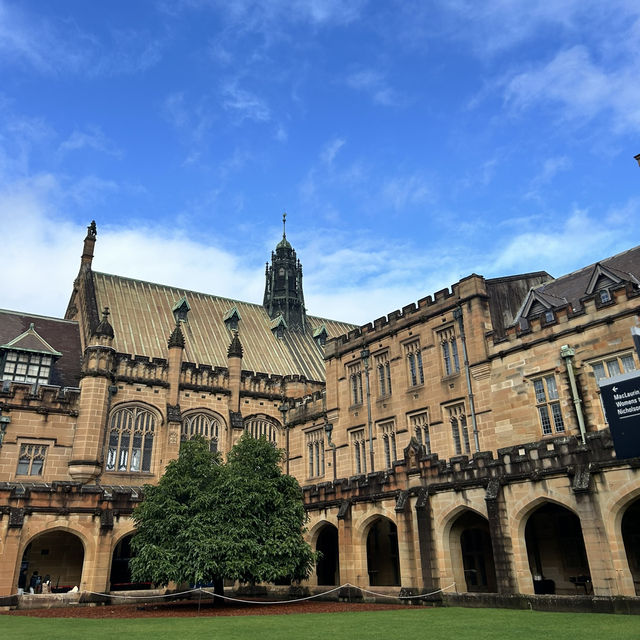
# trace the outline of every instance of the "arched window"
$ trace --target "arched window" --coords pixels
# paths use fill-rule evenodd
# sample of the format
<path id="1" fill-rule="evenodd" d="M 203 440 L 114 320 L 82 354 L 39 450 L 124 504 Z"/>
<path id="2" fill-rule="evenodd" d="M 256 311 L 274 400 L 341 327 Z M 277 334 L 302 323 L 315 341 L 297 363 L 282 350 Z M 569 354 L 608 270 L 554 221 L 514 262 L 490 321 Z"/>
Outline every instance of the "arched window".
<path id="1" fill-rule="evenodd" d="M 264 436 L 269 441 L 275 445 L 277 445 L 277 434 L 278 430 L 275 422 L 265 416 L 257 416 L 246 419 L 244 427 L 246 432 L 248 432 L 252 437 L 257 438 Z"/>
<path id="2" fill-rule="evenodd" d="M 129 407 L 115 410 L 111 417 L 106 471 L 131 472 L 150 472 L 156 419 L 155 415 L 149 410 L 139 407 Z"/>
<path id="3" fill-rule="evenodd" d="M 220 423 L 219 419 L 211 415 L 204 413 L 196 413 L 184 417 L 181 430 L 181 441 L 190 440 L 196 436 L 202 436 L 209 444 L 210 452 L 218 452 L 219 440 Z"/>

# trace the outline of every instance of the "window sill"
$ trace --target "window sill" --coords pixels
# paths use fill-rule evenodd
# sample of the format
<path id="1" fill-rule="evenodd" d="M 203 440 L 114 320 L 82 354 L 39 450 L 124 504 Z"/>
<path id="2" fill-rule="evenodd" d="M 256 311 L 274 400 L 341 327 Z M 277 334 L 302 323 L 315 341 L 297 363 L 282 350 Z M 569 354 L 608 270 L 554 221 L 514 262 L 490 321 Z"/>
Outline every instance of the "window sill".
<path id="1" fill-rule="evenodd" d="M 109 471 L 105 470 L 104 474 L 110 477 L 118 476 L 125 477 L 153 477 L 156 475 L 152 472 L 138 471 Z"/>
<path id="2" fill-rule="evenodd" d="M 461 373 L 462 372 L 458 371 L 441 377 L 443 382 L 448 382 L 456 379 L 460 377 Z"/>

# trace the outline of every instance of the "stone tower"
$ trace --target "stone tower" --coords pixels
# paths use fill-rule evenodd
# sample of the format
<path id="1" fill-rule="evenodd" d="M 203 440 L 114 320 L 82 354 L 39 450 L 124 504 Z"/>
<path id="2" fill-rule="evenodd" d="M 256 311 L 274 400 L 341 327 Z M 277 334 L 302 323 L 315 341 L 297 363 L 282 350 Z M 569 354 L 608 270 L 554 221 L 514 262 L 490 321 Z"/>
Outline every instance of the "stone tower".
<path id="1" fill-rule="evenodd" d="M 271 266 L 267 263 L 265 272 L 266 278 L 264 300 L 263 305 L 272 320 L 282 316 L 289 330 L 304 331 L 306 318 L 302 285 L 302 266 L 296 256 L 296 252 L 286 238 L 286 212 L 283 216 L 283 236 L 271 258 Z"/>

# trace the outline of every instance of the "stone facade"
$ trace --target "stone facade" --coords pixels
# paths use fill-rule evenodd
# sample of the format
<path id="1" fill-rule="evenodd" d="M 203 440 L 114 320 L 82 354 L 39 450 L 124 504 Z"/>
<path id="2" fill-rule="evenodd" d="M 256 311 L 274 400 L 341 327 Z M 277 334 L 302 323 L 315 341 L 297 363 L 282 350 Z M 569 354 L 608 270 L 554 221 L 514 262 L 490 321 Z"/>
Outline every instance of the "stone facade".
<path id="1" fill-rule="evenodd" d="M 635 596 L 640 592 L 640 458 L 617 460 L 601 404 L 597 378 L 640 368 L 630 332 L 640 313 L 640 247 L 554 280 L 544 272 L 488 280 L 476 274 L 360 328 L 306 315 L 303 308 L 301 266 L 285 236 L 271 259 L 263 307 L 93 273 L 91 266 L 97 231 L 90 226 L 65 321 L 9 312 L 0 315 L 0 347 L 5 381 L 0 391 L 2 442 L 0 456 L 0 595 L 14 594 L 34 570 L 51 576 L 54 588 L 99 592 L 148 586 L 131 584 L 127 570 L 128 542 L 134 530 L 131 514 L 147 483 L 157 482 L 168 462 L 178 455 L 181 440 L 200 433 L 225 454 L 244 430 L 269 439 L 286 451 L 285 470 L 300 480 L 309 517 L 308 540 L 323 555 L 307 586 L 311 589 L 348 583 L 388 594 L 458 593 Z M 278 250 L 291 258 L 292 286 L 280 293 Z M 124 353 L 129 345 L 144 345 L 143 353 Z M 25 362 L 21 380 L 13 363 Z"/>

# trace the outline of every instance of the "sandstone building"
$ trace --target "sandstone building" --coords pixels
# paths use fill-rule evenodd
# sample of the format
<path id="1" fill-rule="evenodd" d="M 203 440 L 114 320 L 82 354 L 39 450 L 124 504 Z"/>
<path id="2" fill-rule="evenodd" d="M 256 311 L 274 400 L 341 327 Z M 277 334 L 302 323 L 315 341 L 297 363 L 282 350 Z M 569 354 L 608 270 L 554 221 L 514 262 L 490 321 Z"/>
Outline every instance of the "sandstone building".
<path id="1" fill-rule="evenodd" d="M 473 274 L 445 289 L 361 327 L 308 315 L 304 303 L 301 263 L 284 233 L 267 266 L 262 306 L 92 271 L 96 226 L 90 225 L 65 320 L 0 310 L 0 595 L 15 594 L 23 574 L 50 574 L 54 589 L 100 592 L 133 588 L 127 569 L 133 509 L 142 496 L 142 485 L 158 481 L 167 463 L 178 455 L 181 440 L 201 434 L 214 449 L 227 452 L 243 431 L 265 436 L 286 451 L 286 470 L 300 480 L 309 516 L 308 540 L 323 556 L 308 584 L 310 588 L 349 583 L 391 594 L 429 592 L 619 596 L 640 596 L 640 458 L 617 459 L 600 399 L 599 379 L 640 368 L 630 329 L 638 323 L 640 308 L 640 246 L 554 280 L 546 271 L 489 279 Z"/>

